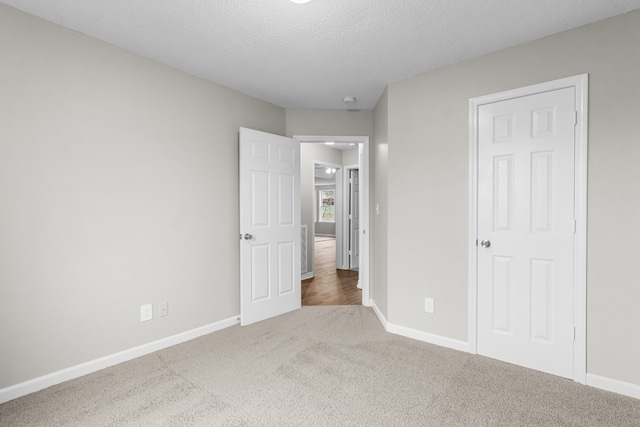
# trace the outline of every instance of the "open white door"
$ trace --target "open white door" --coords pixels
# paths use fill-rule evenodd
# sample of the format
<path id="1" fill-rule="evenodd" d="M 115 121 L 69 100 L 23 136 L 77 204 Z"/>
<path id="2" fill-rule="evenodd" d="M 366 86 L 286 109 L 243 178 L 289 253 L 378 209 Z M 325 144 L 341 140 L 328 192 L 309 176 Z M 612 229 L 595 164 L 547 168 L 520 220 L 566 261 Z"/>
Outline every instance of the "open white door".
<path id="1" fill-rule="evenodd" d="M 240 205 L 240 236 L 241 324 L 246 325 L 297 309 L 301 307 L 300 238 L 300 156 L 299 143 L 292 139 L 240 127 L 239 173 Z"/>

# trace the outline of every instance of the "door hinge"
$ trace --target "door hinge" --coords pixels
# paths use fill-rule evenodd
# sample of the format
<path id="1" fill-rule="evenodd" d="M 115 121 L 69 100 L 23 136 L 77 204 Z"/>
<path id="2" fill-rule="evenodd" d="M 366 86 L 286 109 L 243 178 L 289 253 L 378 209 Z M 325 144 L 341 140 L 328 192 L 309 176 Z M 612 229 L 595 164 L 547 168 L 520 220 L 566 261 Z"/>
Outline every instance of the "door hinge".
<path id="1" fill-rule="evenodd" d="M 577 340 L 576 339 L 576 329 L 577 328 L 573 327 L 573 341 Z"/>
<path id="2" fill-rule="evenodd" d="M 578 111 L 576 110 L 574 110 L 574 125 L 577 125 L 578 117 Z"/>
<path id="3" fill-rule="evenodd" d="M 573 224 L 573 233 L 575 234 L 577 231 L 577 221 L 578 220 L 574 219 Z"/>

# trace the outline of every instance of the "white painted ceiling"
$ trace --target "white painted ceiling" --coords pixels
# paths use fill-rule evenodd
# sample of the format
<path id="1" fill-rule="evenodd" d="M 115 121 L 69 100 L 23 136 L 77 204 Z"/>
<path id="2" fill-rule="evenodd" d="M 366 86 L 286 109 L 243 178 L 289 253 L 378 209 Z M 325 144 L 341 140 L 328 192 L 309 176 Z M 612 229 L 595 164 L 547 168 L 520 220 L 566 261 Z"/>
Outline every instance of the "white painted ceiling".
<path id="1" fill-rule="evenodd" d="M 344 151 L 352 149 L 357 149 L 356 145 L 355 143 L 339 142 L 334 142 L 333 144 L 329 144 L 325 143 L 328 147 L 333 149 L 336 150 Z M 328 142 L 332 142 L 334 141 L 330 141 Z"/>
<path id="2" fill-rule="evenodd" d="M 0 0 L 6 4 L 201 77 L 286 108 L 372 109 L 388 83 L 404 79 L 420 73 L 570 29 L 640 8 L 640 0 L 314 0 L 306 4 L 296 4 L 286 0 Z M 354 96 L 358 100 L 351 107 L 342 102 L 344 96 Z"/>

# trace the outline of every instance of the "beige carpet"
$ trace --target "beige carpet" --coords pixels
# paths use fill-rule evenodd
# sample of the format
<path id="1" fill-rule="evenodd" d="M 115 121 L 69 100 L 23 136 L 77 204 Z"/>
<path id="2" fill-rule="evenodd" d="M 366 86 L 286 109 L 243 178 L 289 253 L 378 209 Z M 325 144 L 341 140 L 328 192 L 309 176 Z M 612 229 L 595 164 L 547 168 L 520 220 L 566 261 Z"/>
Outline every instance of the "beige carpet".
<path id="1" fill-rule="evenodd" d="M 521 425 L 640 426 L 640 401 L 588 387 L 563 379 L 488 359 L 438 347 L 386 333 L 370 309 L 360 306 L 310 306 L 258 324 L 245 327 L 236 326 L 0 405 L 0 425 L 5 426 L 113 426 L 258 426 L 311 425 L 334 426 L 413 425 L 427 426 L 516 426 Z"/>

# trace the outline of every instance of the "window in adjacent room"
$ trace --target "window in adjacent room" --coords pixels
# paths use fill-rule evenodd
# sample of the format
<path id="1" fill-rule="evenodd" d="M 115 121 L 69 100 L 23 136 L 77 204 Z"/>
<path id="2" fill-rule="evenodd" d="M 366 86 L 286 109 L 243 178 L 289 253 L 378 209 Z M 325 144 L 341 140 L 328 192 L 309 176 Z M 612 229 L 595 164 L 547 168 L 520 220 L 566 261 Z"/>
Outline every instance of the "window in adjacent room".
<path id="1" fill-rule="evenodd" d="M 335 222 L 335 189 L 328 189 L 326 190 L 319 190 L 319 213 L 318 211 L 319 222 Z"/>

